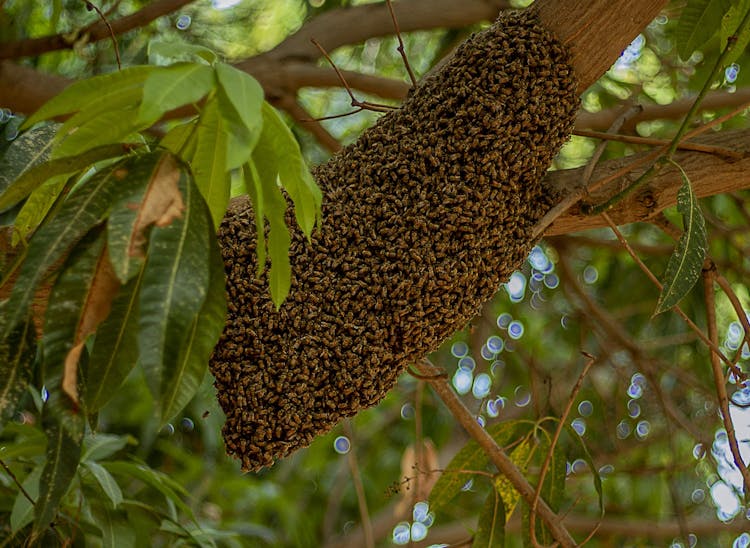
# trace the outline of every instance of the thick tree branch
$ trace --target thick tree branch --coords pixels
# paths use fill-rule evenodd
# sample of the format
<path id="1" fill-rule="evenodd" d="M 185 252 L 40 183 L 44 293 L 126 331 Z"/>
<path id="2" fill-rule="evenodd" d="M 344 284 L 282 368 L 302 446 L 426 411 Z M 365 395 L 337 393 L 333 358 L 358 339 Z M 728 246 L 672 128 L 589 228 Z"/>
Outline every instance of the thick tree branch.
<path id="1" fill-rule="evenodd" d="M 750 188 L 750 130 L 735 130 L 722 132 L 695 139 L 695 142 L 727 148 L 743 154 L 744 158 L 733 163 L 714 155 L 686 151 L 675 154 L 675 159 L 687 173 L 698 197 L 705 197 Z M 676 204 L 677 193 L 682 182 L 676 169 L 664 169 L 657 174 L 645 185 L 618 204 L 608 215 L 619 225 L 650 219 L 665 209 Z M 556 220 L 546 232 L 549 236 L 608 226 L 600 216 L 589 216 L 581 214 L 580 207 L 576 205 Z M 551 192 L 563 197 L 581 189 L 581 177 L 585 168 L 549 172 L 546 179 Z M 618 179 L 593 192 L 588 200 L 592 203 L 599 203 L 627 186 L 645 170 L 639 167 L 629 177 Z M 635 155 L 606 162 L 597 167 L 592 177 L 593 181 L 607 177 L 648 153 L 641 153 Z"/>
<path id="2" fill-rule="evenodd" d="M 97 19 L 86 27 L 66 33 L 35 38 L 12 42 L 0 43 L 0 60 L 11 59 L 40 55 L 44 53 L 66 49 L 72 49 L 81 39 L 85 44 L 111 38 L 110 30 L 104 21 Z M 170 13 L 195 0 L 159 0 L 132 14 L 113 21 L 109 21 L 112 34 L 118 35 L 143 26 L 160 17 Z"/>

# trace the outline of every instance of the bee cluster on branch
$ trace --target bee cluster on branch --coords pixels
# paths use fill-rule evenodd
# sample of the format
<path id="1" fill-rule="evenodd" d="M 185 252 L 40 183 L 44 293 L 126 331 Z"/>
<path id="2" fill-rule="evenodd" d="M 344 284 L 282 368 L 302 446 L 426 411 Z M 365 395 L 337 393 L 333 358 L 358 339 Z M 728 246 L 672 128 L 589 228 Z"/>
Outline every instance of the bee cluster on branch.
<path id="1" fill-rule="evenodd" d="M 378 403 L 392 387 L 405 367 L 433 351 L 457 330 L 462 329 L 526 257 L 535 242 L 531 228 L 554 203 L 540 183 L 550 163 L 571 132 L 579 104 L 576 82 L 566 49 L 528 12 L 503 15 L 490 27 L 467 40 L 440 71 L 421 82 L 400 109 L 386 114 L 357 141 L 312 171 L 324 194 L 322 225 L 308 241 L 299 230 L 293 230 L 291 247 L 292 283 L 290 294 L 278 311 L 273 307 L 265 278 L 257 275 L 255 217 L 247 200 L 231 210 L 219 230 L 228 283 L 229 319 L 211 362 L 219 401 L 227 417 L 223 431 L 227 452 L 240 459 L 245 470 L 257 470 L 306 445 L 342 420 Z M 291 210 L 287 216 L 290 227 L 294 222 Z"/>

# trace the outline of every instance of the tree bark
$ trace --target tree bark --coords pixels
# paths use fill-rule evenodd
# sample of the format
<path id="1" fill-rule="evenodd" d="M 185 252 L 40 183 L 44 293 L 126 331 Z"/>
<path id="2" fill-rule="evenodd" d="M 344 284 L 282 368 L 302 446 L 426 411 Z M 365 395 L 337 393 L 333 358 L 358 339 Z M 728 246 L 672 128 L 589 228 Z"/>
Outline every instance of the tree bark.
<path id="1" fill-rule="evenodd" d="M 699 198 L 750 188 L 750 129 L 721 132 L 695 139 L 699 143 L 722 147 L 743 154 L 742 159 L 733 161 L 711 154 L 688 151 L 677 152 L 674 159 L 687 173 L 696 194 Z M 613 221 L 619 225 L 648 220 L 667 208 L 676 204 L 677 194 L 682 182 L 679 172 L 671 166 L 661 170 L 643 186 L 617 204 L 608 212 Z M 556 235 L 609 226 L 600 215 L 583 215 L 578 203 L 560 217 L 544 233 L 548 235 Z M 582 175 L 585 168 L 548 172 L 545 181 L 551 192 L 563 198 L 582 189 Z M 627 176 L 618 178 L 591 193 L 584 201 L 595 205 L 603 202 L 626 187 L 645 171 L 644 167 L 636 169 Z M 640 153 L 634 155 L 604 162 L 595 169 L 591 181 L 604 179 L 649 153 Z"/>

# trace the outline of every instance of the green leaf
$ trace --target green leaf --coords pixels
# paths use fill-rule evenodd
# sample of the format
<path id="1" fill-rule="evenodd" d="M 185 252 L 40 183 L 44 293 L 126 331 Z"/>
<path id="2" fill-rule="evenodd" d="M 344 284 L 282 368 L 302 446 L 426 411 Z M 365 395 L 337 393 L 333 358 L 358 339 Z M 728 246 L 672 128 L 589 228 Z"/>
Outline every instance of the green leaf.
<path id="1" fill-rule="evenodd" d="M 702 46 L 717 33 L 720 28 L 723 16 L 729 8 L 731 4 L 730 0 L 688 0 L 687 4 L 682 10 L 675 33 L 678 53 L 683 60 L 687 60 L 695 50 Z"/>
<path id="2" fill-rule="evenodd" d="M 62 158 L 38 164 L 27 170 L 7 187 L 0 197 L 0 210 L 4 210 L 14 205 L 26 197 L 43 183 L 55 176 L 71 174 L 105 159 L 121 156 L 126 152 L 121 145 L 106 145 L 94 148 L 80 155 Z"/>
<path id="3" fill-rule="evenodd" d="M 137 362 L 138 356 L 138 306 L 143 275 L 143 270 L 119 291 L 113 302 L 110 314 L 101 325 L 95 338 L 87 369 L 86 394 L 87 411 L 91 413 L 96 412 L 113 397 Z"/>
<path id="4" fill-rule="evenodd" d="M 48 440 L 48 444 L 46 452 L 46 462 L 40 480 L 40 491 L 35 507 L 35 518 L 34 531 L 39 532 L 48 526 L 54 519 L 60 502 L 68 490 L 77 470 L 80 456 L 83 431 L 83 422 L 80 415 L 71 417 L 67 420 L 57 416 L 57 411 L 49 408 L 49 402 L 45 407 L 44 427 Z"/>
<path id="5" fill-rule="evenodd" d="M 675 163 L 683 179 L 683 184 L 678 192 L 677 203 L 677 209 L 682 214 L 684 230 L 676 248 L 669 260 L 666 270 L 663 276 L 663 288 L 658 300 L 654 315 L 660 314 L 678 304 L 681 299 L 691 290 L 700 276 L 707 249 L 707 237 L 704 219 L 697 198 L 692 189 L 690 181 L 682 168 Z"/>
<path id="6" fill-rule="evenodd" d="M 32 522 L 34 515 L 34 505 L 27 498 L 24 493 L 19 490 L 14 502 L 10 517 L 11 532 L 14 534 Z M 39 494 L 40 480 L 42 473 L 43 465 L 38 465 L 28 475 L 21 484 L 26 492 L 35 502 Z"/>
<path id="7" fill-rule="evenodd" d="M 8 338 L 0 340 L 0 428 L 12 418 L 28 385 L 32 375 L 32 368 L 36 354 L 35 330 L 30 314 L 25 320 L 13 328 Z M 4 313 L 4 306 L 0 306 L 0 313 Z"/>
<path id="8" fill-rule="evenodd" d="M 84 124 L 76 128 L 73 132 L 66 134 L 58 133 L 59 143 L 55 145 L 52 154 L 53 159 L 83 154 L 96 146 L 114 143 L 128 142 L 139 143 L 140 138 L 128 138 L 139 130 L 147 126 L 136 124 L 134 119 L 135 111 L 131 110 L 109 110 L 89 120 Z"/>
<path id="9" fill-rule="evenodd" d="M 252 201 L 255 219 L 256 235 L 256 248 L 257 270 L 258 275 L 261 275 L 266 265 L 266 244 L 264 215 L 265 217 L 263 188 L 255 167 L 252 161 L 243 166 L 243 179 L 246 190 Z"/>
<path id="10" fill-rule="evenodd" d="M 180 106 L 197 102 L 211 91 L 215 84 L 214 73 L 211 67 L 203 64 L 187 63 L 183 63 L 165 67 L 156 67 L 146 79 L 143 88 L 143 96 L 138 115 L 138 122 L 147 126 L 157 121 L 163 114 Z"/>
<path id="11" fill-rule="evenodd" d="M 720 35 L 721 39 L 720 45 L 722 49 L 726 47 L 728 42 L 729 37 L 733 36 L 738 30 L 743 19 L 750 8 L 750 0 L 736 0 L 722 18 Z M 737 36 L 737 40 L 728 56 L 724 61 L 726 65 L 730 65 L 739 59 L 742 54 L 745 53 L 747 48 L 750 43 L 750 27 Z"/>
<path id="12" fill-rule="evenodd" d="M 111 104 L 112 99 L 123 93 L 123 89 L 133 86 L 140 88 L 151 73 L 155 71 L 158 67 L 148 66 L 137 66 L 79 81 L 69 86 L 62 92 L 49 101 L 27 119 L 21 127 L 26 128 L 42 120 L 73 112 L 77 112 L 92 104 Z"/>
<path id="13" fill-rule="evenodd" d="M 16 245 L 36 229 L 43 221 L 67 187 L 72 187 L 75 179 L 62 175 L 50 179 L 34 190 L 25 202 L 16 216 L 12 244 Z"/>
<path id="14" fill-rule="evenodd" d="M 145 464 L 120 461 L 106 462 L 102 465 L 112 473 L 118 476 L 122 476 L 128 480 L 137 479 L 154 489 L 163 495 L 166 501 L 173 504 L 182 512 L 187 516 L 192 518 L 193 514 L 189 506 L 182 500 L 181 496 L 187 496 L 187 492 L 178 485 L 168 481 L 168 477 L 160 472 L 150 468 Z"/>
<path id="15" fill-rule="evenodd" d="M 218 109 L 225 126 L 231 129 L 228 133 L 227 154 L 227 169 L 237 168 L 249 160 L 260 135 L 263 122 L 262 110 L 263 100 L 263 90 L 259 83 L 250 75 L 224 63 L 219 63 L 215 67 L 219 87 L 218 94 Z"/>
<path id="16" fill-rule="evenodd" d="M 489 457 L 476 441 L 471 440 L 454 456 L 433 487 L 429 497 L 430 508 L 435 511 L 446 506 L 461 490 L 468 480 L 472 478 L 475 471 L 484 471 L 489 463 Z M 487 432 L 496 442 L 501 447 L 508 444 L 518 434 L 519 424 L 516 420 L 492 424 L 487 428 Z"/>
<path id="17" fill-rule="evenodd" d="M 183 204 L 178 184 L 182 171 L 182 167 L 171 153 L 162 150 L 152 153 L 139 155 L 130 163 L 130 167 L 122 177 L 120 183 L 124 190 L 119 195 L 112 208 L 108 223 L 108 243 L 110 256 L 115 273 L 122 283 L 126 283 L 141 270 L 145 256 L 145 247 L 148 237 L 147 232 L 154 224 L 165 226 L 181 215 Z"/>
<path id="18" fill-rule="evenodd" d="M 10 329 L 24 317 L 38 284 L 52 266 L 66 254 L 68 250 L 94 226 L 102 221 L 110 206 L 118 188 L 120 168 L 127 165 L 127 159 L 99 172 L 84 184 L 79 185 L 62 205 L 58 213 L 47 223 L 38 230 L 30 240 L 26 259 L 21 267 L 19 276 L 13 287 L 8 304 L 9 313 L 1 320 L 3 329 L 0 336 L 7 336 Z"/>
<path id="19" fill-rule="evenodd" d="M 289 254 L 291 239 L 285 219 L 285 214 L 287 207 L 287 203 L 278 185 L 273 180 L 265 179 L 261 175 L 260 184 L 265 201 L 263 207 L 269 222 L 268 248 L 271 260 L 271 267 L 269 273 L 269 283 L 272 300 L 278 310 L 288 294 L 291 284 L 291 269 Z"/>
<path id="20" fill-rule="evenodd" d="M 209 283 L 209 268 L 206 260 L 209 250 L 207 219 L 201 208 L 205 207 L 193 181 L 187 174 L 182 173 L 179 182 L 179 188 L 184 198 L 185 207 L 182 218 L 176 219 L 168 226 L 154 228 L 151 235 L 140 300 L 139 341 L 140 361 L 150 388 L 156 398 L 160 398 L 164 381 L 172 376 L 176 368 L 182 346 L 205 300 Z"/>
<path id="21" fill-rule="evenodd" d="M 82 461 L 98 461 L 109 457 L 121 450 L 127 445 L 136 441 L 129 435 L 116 435 L 110 434 L 98 433 L 88 435 L 83 439 Z"/>
<path id="22" fill-rule="evenodd" d="M 160 401 L 162 421 L 168 421 L 184 408 L 196 393 L 207 370 L 209 358 L 223 330 L 225 324 L 226 306 L 224 264 L 213 230 L 208 209 L 204 206 L 196 208 L 198 215 L 203 208 L 204 223 L 207 233 L 209 248 L 208 260 L 210 272 L 208 291 L 202 308 L 190 327 L 180 350 L 180 354 L 174 368 L 166 373 L 162 386 L 162 397 Z"/>
<path id="23" fill-rule="evenodd" d="M 5 198 L 4 194 L 15 180 L 30 169 L 46 161 L 49 157 L 58 125 L 54 124 L 48 124 L 30 130 L 22 134 L 12 142 L 0 161 L 0 191 L 1 195 L 0 204 L 4 203 Z M 0 211 L 9 206 L 0 205 Z"/>
<path id="24" fill-rule="evenodd" d="M 472 548 L 504 548 L 505 544 L 505 523 L 506 521 L 505 510 L 502 497 L 493 489 L 488 495 L 480 512 L 476 531 L 472 545 Z"/>
<path id="25" fill-rule="evenodd" d="M 107 469 L 101 465 L 93 461 L 83 461 L 83 465 L 89 470 L 100 486 L 102 490 L 107 496 L 112 503 L 113 508 L 117 508 L 123 500 L 123 494 L 117 482 Z"/>
<path id="26" fill-rule="evenodd" d="M 103 505 L 91 505 L 91 511 L 102 534 L 102 548 L 136 548 L 136 533 L 125 512 L 115 510 Z"/>
<path id="27" fill-rule="evenodd" d="M 193 155 L 195 150 L 195 141 L 194 134 L 200 119 L 196 118 L 188 122 L 176 125 L 166 133 L 159 143 L 161 147 L 165 148 L 186 161 L 190 159 Z"/>
<path id="28" fill-rule="evenodd" d="M 226 158 L 227 136 L 218 109 L 218 101 L 214 97 L 205 103 L 197 129 L 197 139 L 196 148 L 190 162 L 197 186 L 209 207 L 215 228 L 218 228 L 222 220 L 229 200 L 231 183 L 226 164 Z"/>
<path id="29" fill-rule="evenodd" d="M 293 202 L 296 219 L 305 234 L 309 236 L 315 224 L 319 220 L 322 194 L 305 163 L 296 140 L 276 110 L 270 104 L 263 102 L 263 131 L 252 157 L 262 181 L 275 183 L 279 179 L 283 187 L 289 194 Z"/>

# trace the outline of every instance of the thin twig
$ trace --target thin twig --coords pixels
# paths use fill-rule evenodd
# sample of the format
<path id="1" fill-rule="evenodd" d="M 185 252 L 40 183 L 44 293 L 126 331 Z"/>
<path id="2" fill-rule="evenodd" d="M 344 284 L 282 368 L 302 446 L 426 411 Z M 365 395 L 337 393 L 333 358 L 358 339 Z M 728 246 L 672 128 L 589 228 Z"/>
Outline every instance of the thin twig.
<path id="1" fill-rule="evenodd" d="M 278 100 L 278 105 L 292 116 L 297 122 L 306 124 L 305 126 L 313 135 L 327 150 L 333 153 L 338 152 L 342 147 L 341 143 L 322 126 L 318 121 L 311 119 L 309 113 L 291 95 L 287 95 Z"/>
<path id="2" fill-rule="evenodd" d="M 726 381 L 717 355 L 712 352 L 710 358 L 719 406 L 733 459 L 743 478 L 745 499 L 750 495 L 750 472 L 742 459 L 729 409 L 729 400 L 726 388 Z M 714 285 L 715 273 L 715 268 L 703 269 L 703 276 L 706 310 L 709 338 L 714 344 L 718 344 L 718 332 L 716 318 Z"/>
<path id="3" fill-rule="evenodd" d="M 530 507 L 529 522 L 529 527 L 532 543 L 535 547 L 539 546 L 536 536 L 536 516 L 537 506 L 540 499 L 544 481 L 553 457 L 554 451 L 568 416 L 575 402 L 577 395 L 581 388 L 584 380 L 590 369 L 597 359 L 589 353 L 581 352 L 587 358 L 582 371 L 568 398 L 567 404 L 560 418 L 544 462 L 540 471 L 538 482 L 533 501 Z"/>
<path id="4" fill-rule="evenodd" d="M 750 27 L 750 10 L 748 10 L 739 25 L 734 34 L 727 38 L 727 43 L 715 64 L 710 74 L 692 105 L 688 111 L 681 125 L 673 139 L 666 154 L 667 159 L 671 159 L 687 130 L 692 118 L 698 110 L 701 102 L 708 92 L 716 77 L 724 66 L 725 61 L 734 49 L 737 43 L 738 37 L 744 34 Z"/>
<path id="5" fill-rule="evenodd" d="M 330 56 L 319 42 L 315 38 L 311 38 L 311 42 L 316 46 L 332 67 L 336 73 L 343 87 L 344 87 L 350 98 L 352 107 L 357 107 L 364 110 L 369 110 L 377 112 L 389 112 L 398 109 L 398 107 L 358 100 L 354 95 L 351 89 L 340 70 L 335 64 Z"/>
<path id="6" fill-rule="evenodd" d="M 374 540 L 372 524 L 370 518 L 360 471 L 358 465 L 355 449 L 353 431 L 350 420 L 348 419 L 343 422 L 344 431 L 350 442 L 350 450 L 348 453 L 348 462 L 351 472 L 357 497 L 360 514 L 362 522 L 365 539 L 365 544 L 367 548 L 374 548 Z"/>
<path id="7" fill-rule="evenodd" d="M 732 369 L 738 379 L 744 379 L 745 375 L 722 353 L 717 344 L 714 344 L 692 320 L 687 315 L 677 304 L 672 309 L 677 313 L 709 348 L 714 353 L 726 364 Z M 663 286 L 658 279 L 642 261 L 628 243 L 609 215 L 606 212 L 601 214 L 604 219 L 613 231 L 615 235 L 639 267 L 661 292 Z"/>
<path id="8" fill-rule="evenodd" d="M 535 490 L 504 451 L 477 421 L 451 387 L 446 378 L 436 378 L 428 382 L 464 429 L 474 438 L 487 454 L 498 469 L 510 482 L 529 506 L 533 502 Z M 538 505 L 538 514 L 545 523 L 553 536 L 563 548 L 572 548 L 576 546 L 575 541 L 562 523 L 561 519 L 547 504 L 544 500 L 539 500 Z M 426 359 L 415 365 L 423 375 L 431 376 L 440 371 Z"/>
<path id="9" fill-rule="evenodd" d="M 23 486 L 21 482 L 17 478 L 13 472 L 1 458 L 0 461 L 0 465 L 11 478 L 16 485 L 24 496 L 31 504 L 33 507 L 36 503 L 34 499 L 33 499 Z"/>
<path id="10" fill-rule="evenodd" d="M 715 280 L 727 297 L 735 311 L 739 321 L 743 328 L 744 333 L 743 342 L 740 346 L 740 356 L 743 344 L 747 344 L 750 345 L 750 322 L 740 300 L 728 281 L 724 276 L 717 272 L 716 271 Z"/>
<path id="11" fill-rule="evenodd" d="M 118 69 L 118 70 L 122 70 L 119 48 L 118 43 L 113 30 L 107 18 L 103 12 L 94 4 L 89 0 L 84 0 L 85 3 L 88 10 L 94 10 L 99 16 L 103 22 L 106 26 L 110 34 L 111 39 L 115 53 Z"/>
<path id="12" fill-rule="evenodd" d="M 399 51 L 410 79 L 413 88 L 416 88 L 417 82 L 405 52 L 405 47 L 401 35 L 398 23 L 393 8 L 391 0 L 386 0 L 387 5 L 394 25 L 395 31 L 399 44 L 397 51 Z"/>
<path id="13" fill-rule="evenodd" d="M 615 141 L 638 145 L 661 146 L 670 145 L 672 141 L 665 139 L 660 139 L 610 133 L 583 129 L 585 130 L 574 130 L 573 135 L 609 141 Z M 733 160 L 738 160 L 743 158 L 743 154 L 737 152 L 726 148 L 683 141 L 678 145 L 678 149 L 689 150 L 711 154 Z"/>

